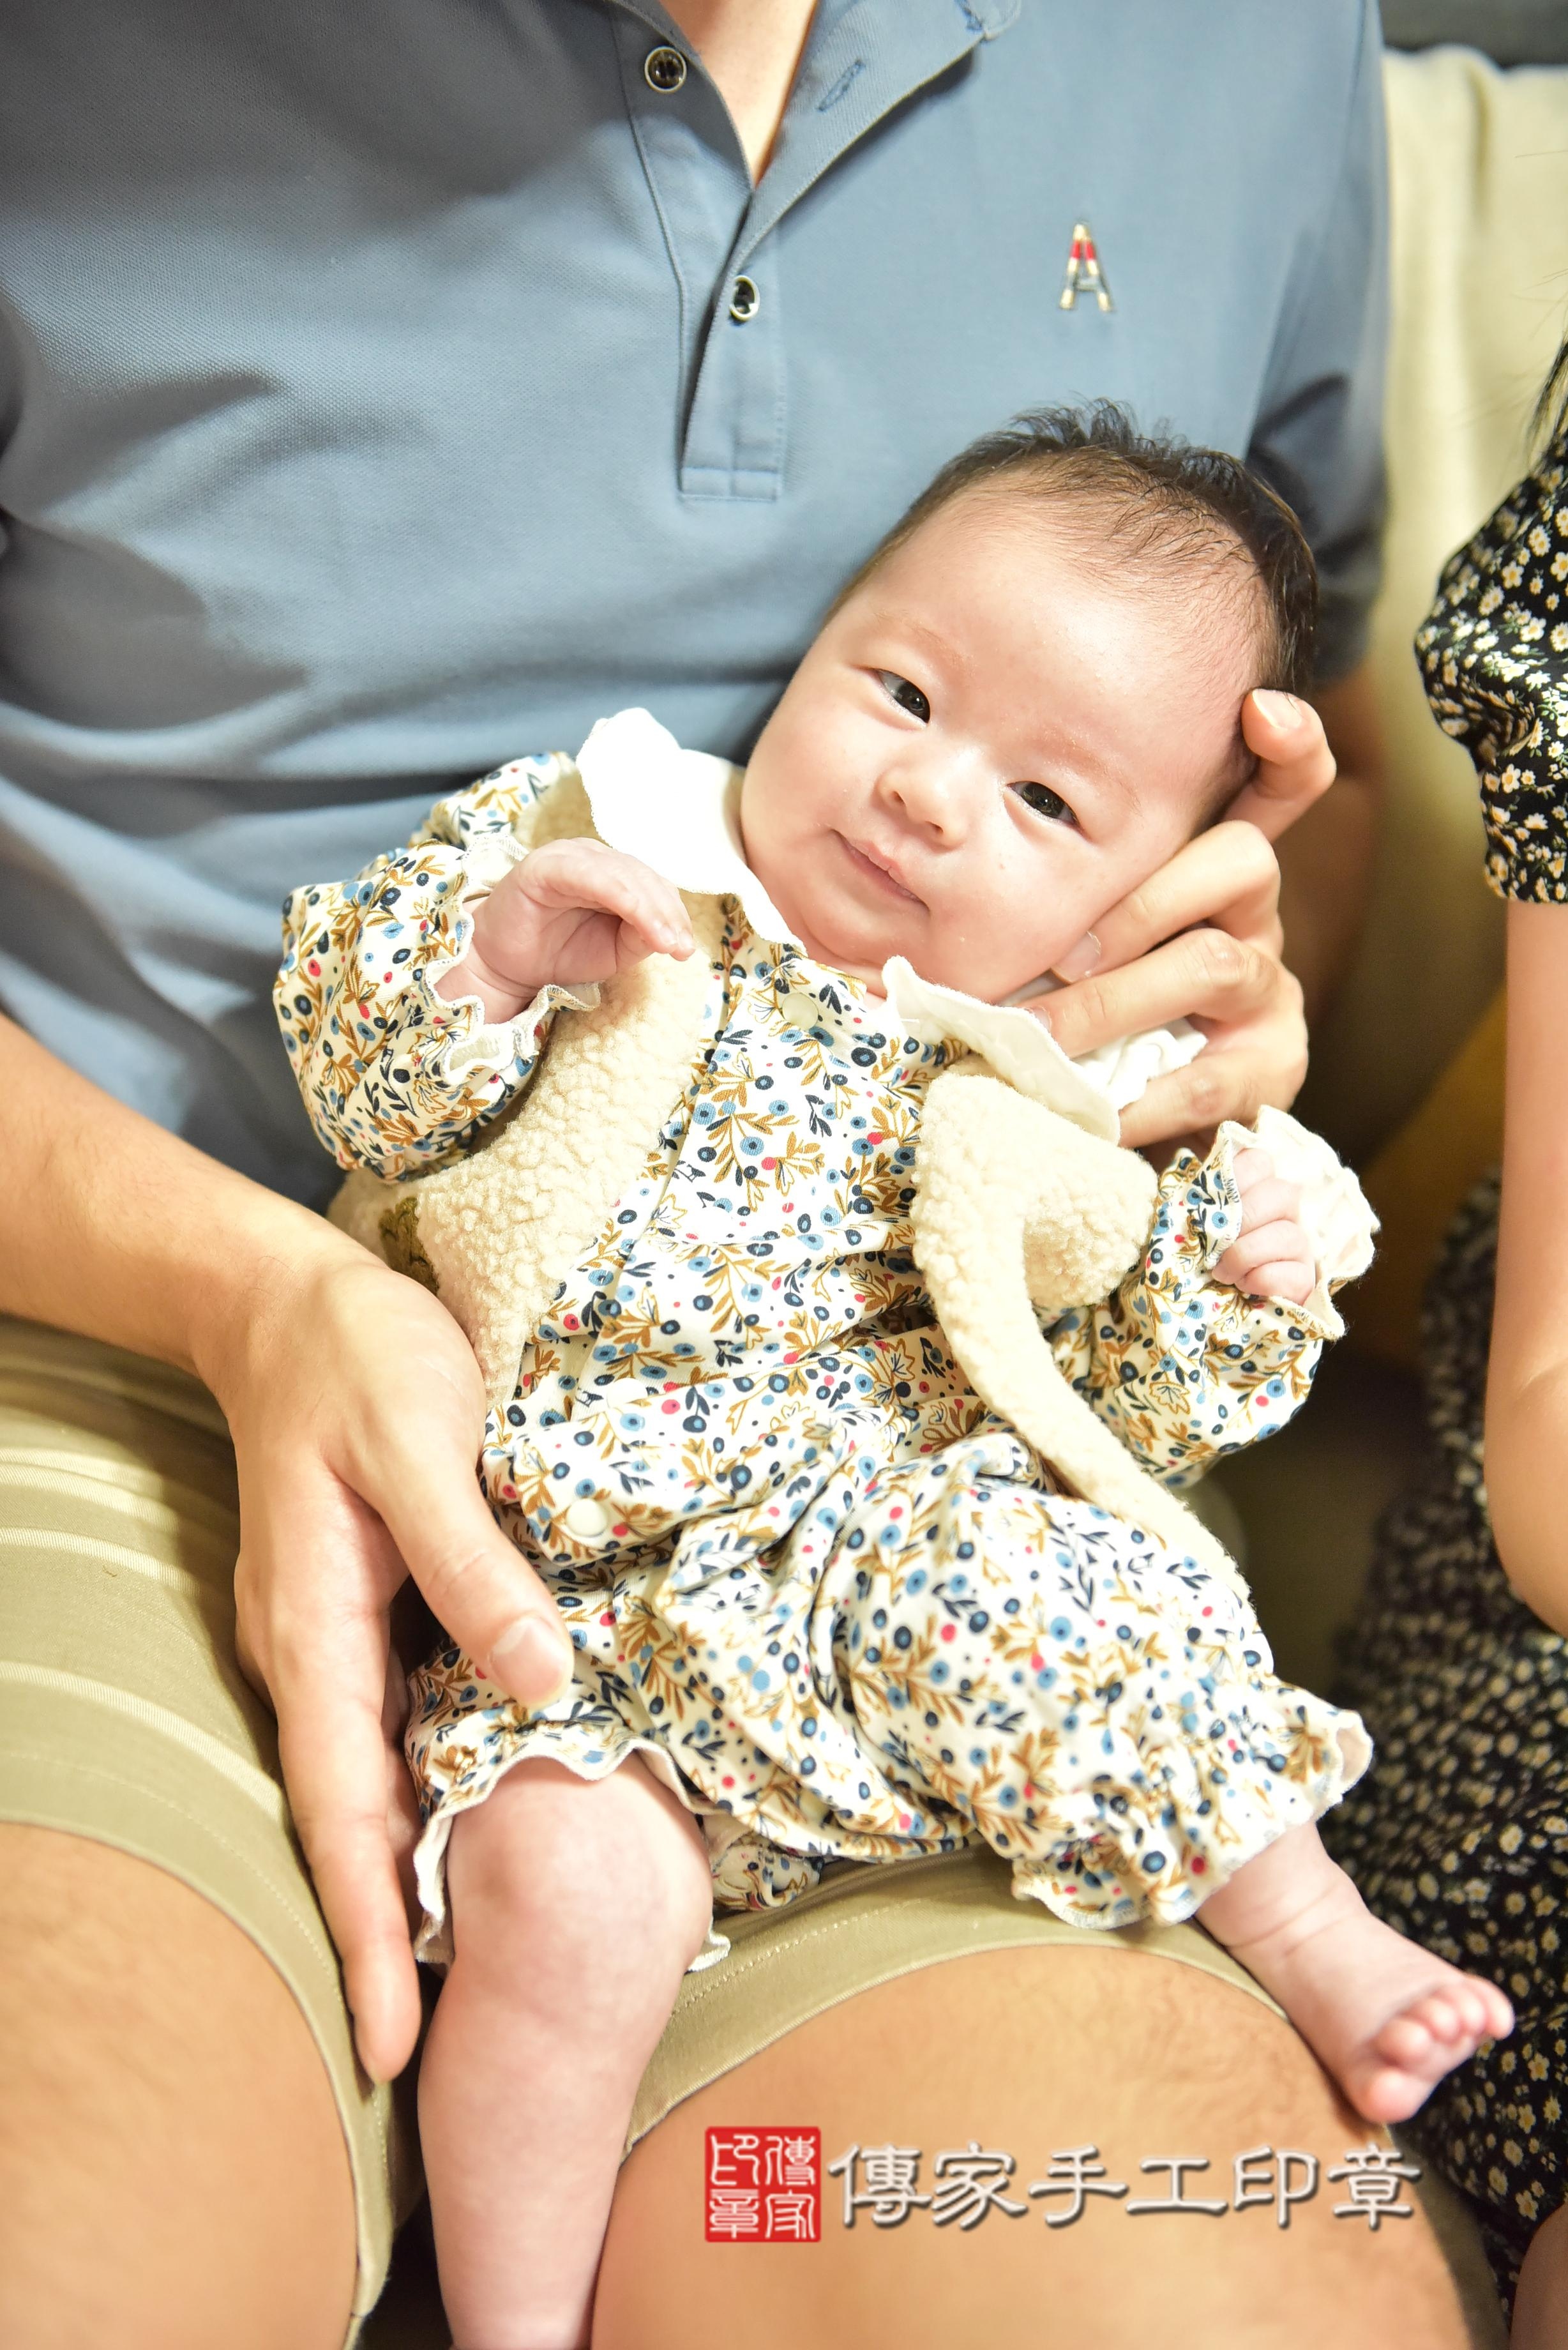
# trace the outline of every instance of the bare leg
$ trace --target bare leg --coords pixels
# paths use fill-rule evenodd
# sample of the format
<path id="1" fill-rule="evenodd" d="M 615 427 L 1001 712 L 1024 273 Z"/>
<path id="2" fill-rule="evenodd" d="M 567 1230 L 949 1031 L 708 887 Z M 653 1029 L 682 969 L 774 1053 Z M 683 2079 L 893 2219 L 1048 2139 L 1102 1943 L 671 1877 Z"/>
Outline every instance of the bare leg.
<path id="1" fill-rule="evenodd" d="M 244 1933 L 171 1875 L 102 1845 L 42 1829 L 1 1825 L 0 1855 L 7 1912 L 0 1993 L 0 2339 L 16 2350 L 338 2350 L 347 2331 L 355 2272 L 355 2224 L 348 2155 L 327 2078 L 306 2023 L 278 1973 Z"/>
<path id="2" fill-rule="evenodd" d="M 739 2309 L 746 2350 L 943 2350 L 971 2342 L 991 2350 L 1216 2350 L 1466 2349 L 1467 2333 L 1441 2254 L 1421 2213 L 1378 2228 L 1332 2216 L 1340 2192 L 1324 2175 L 1369 2137 L 1294 2032 L 1248 1993 L 1187 1966 L 1097 1947 L 997 1952 L 925 1968 L 832 2007 L 680 2106 L 625 2164 L 612 2214 L 595 2309 L 594 2350 L 690 2350 L 698 2313 Z M 1268 2205 L 1215 2217 L 1129 2217 L 1121 2199 L 1098 2198 L 1074 2226 L 1047 2230 L 1038 2199 L 1017 2220 L 994 2211 L 969 2233 L 917 2210 L 901 2228 L 845 2227 L 828 2179 L 821 2242 L 805 2246 L 706 2244 L 701 2222 L 705 2128 L 762 2122 L 817 2124 L 827 2161 L 853 2144 L 921 2148 L 920 2187 L 929 2190 L 937 2151 L 978 2143 L 1015 2155 L 1017 2189 L 1044 2177 L 1053 2150 L 1095 2145 L 1131 2198 L 1167 2190 L 1169 2173 L 1140 2174 L 1142 2158 L 1205 2155 L 1211 2168 L 1187 2179 L 1188 2195 L 1233 2199 L 1235 2156 L 1264 2143 L 1314 2152 L 1324 2176 L 1282 2230 Z"/>
<path id="3" fill-rule="evenodd" d="M 1532 2241 L 1521 2272 L 1515 2302 L 1511 2341 L 1513 2350 L 1568 2350 L 1568 2206 L 1563 2206 L 1545 2220 Z"/>
<path id="4" fill-rule="evenodd" d="M 1360 2114 L 1376 2122 L 1401 2122 L 1415 2112 L 1442 2076 L 1469 2057 L 1483 2039 L 1505 2037 L 1514 2025 L 1511 2006 L 1500 1990 L 1438 1960 L 1372 1915 L 1345 1872 L 1326 1855 L 1315 1826 L 1292 1831 L 1242 1867 L 1200 1908 L 1200 1920 L 1277 1999 Z"/>
<path id="5" fill-rule="evenodd" d="M 573 2350 L 587 2340 L 596 2271 L 628 2116 L 639 2082 L 711 1916 L 711 1876 L 703 1841 L 692 1817 L 636 1760 L 594 1783 L 547 1762 L 520 1764 L 453 1827 L 448 1877 L 456 1954 L 431 2024 L 421 2069 L 420 2111 L 443 2299 L 460 2350 Z"/>

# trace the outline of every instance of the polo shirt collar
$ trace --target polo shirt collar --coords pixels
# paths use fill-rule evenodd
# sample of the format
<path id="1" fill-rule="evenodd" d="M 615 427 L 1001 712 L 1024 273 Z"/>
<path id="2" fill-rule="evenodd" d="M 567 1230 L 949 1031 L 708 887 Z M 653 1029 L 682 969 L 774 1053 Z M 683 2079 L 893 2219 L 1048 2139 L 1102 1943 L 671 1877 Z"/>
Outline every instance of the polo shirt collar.
<path id="1" fill-rule="evenodd" d="M 771 161 L 753 197 L 734 265 L 739 268 L 773 227 L 840 156 L 900 105 L 1014 21 L 1023 0 L 851 0 L 850 6 L 814 22 Z"/>
<path id="2" fill-rule="evenodd" d="M 819 0 L 769 166 L 753 193 L 729 266 L 739 271 L 770 232 L 832 164 L 888 114 L 975 49 L 1006 32 L 1019 16 L 1023 0 Z M 701 71 L 692 43 L 657 0 L 609 0 L 610 4 L 681 49 Z"/>

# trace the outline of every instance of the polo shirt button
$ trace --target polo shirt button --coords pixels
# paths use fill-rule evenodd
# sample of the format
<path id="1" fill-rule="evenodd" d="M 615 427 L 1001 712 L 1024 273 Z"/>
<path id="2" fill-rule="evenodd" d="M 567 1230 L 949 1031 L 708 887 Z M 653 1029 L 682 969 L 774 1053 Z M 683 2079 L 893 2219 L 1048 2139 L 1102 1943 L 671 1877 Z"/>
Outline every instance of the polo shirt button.
<path id="1" fill-rule="evenodd" d="M 744 323 L 754 317 L 760 307 L 760 292 L 754 281 L 749 276 L 740 275 L 733 282 L 729 307 L 729 317 L 737 323 Z"/>
<path id="2" fill-rule="evenodd" d="M 573 1502 L 564 1513 L 564 1524 L 577 1540 L 589 1541 L 598 1538 L 607 1532 L 611 1523 L 610 1513 L 599 1502 L 590 1497 L 580 1497 Z"/>
<path id="3" fill-rule="evenodd" d="M 682 53 L 672 46 L 664 45 L 656 47 L 647 56 L 644 68 L 645 79 L 651 89 L 663 94 L 672 94 L 682 87 L 688 74 L 688 63 Z"/>

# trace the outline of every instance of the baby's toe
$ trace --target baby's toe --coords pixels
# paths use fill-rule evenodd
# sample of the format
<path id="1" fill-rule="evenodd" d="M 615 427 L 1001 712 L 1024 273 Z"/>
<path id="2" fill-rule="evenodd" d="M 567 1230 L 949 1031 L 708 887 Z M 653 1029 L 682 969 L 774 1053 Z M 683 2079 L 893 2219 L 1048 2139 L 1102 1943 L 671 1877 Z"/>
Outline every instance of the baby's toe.
<path id="1" fill-rule="evenodd" d="M 1482 2036 L 1496 2039 L 1506 2038 L 1514 2029 L 1515 2018 L 1511 2004 L 1504 1993 L 1490 1983 L 1480 1982 L 1477 1986 L 1480 1992 L 1484 2014 Z"/>
<path id="2" fill-rule="evenodd" d="M 1434 2083 L 1426 2074 L 1375 2059 L 1366 2068 L 1355 2071 L 1344 2084 L 1357 2110 L 1369 2121 L 1381 2124 L 1396 2124 L 1409 2119 L 1426 2100 Z"/>
<path id="3" fill-rule="evenodd" d="M 1504 2037 L 1512 2029 L 1513 2012 L 1504 1994 L 1481 1978 L 1464 1976 L 1455 1978 L 1415 2011 L 1430 2024 L 1438 2037 L 1463 2041 L 1472 2049 L 1481 2039 Z M 1435 2000 L 1441 2002 L 1456 2017 L 1455 2030 L 1447 2033 L 1430 2013 Z"/>
<path id="4" fill-rule="evenodd" d="M 1405 2012 L 1407 2018 L 1423 2023 L 1436 2042 L 1454 2043 L 1468 2035 L 1473 2039 L 1481 2022 L 1479 2007 L 1472 2008 L 1460 1984 L 1428 1994 Z"/>
<path id="5" fill-rule="evenodd" d="M 1424 2019 L 1424 2002 L 1410 2011 L 1403 2012 L 1388 2021 L 1372 2041 L 1373 2053 L 1386 2064 L 1402 2070 L 1425 2065 L 1432 2058 L 1438 2038 Z"/>
<path id="6" fill-rule="evenodd" d="M 1447 1994 L 1461 2019 L 1463 2035 L 1473 2044 L 1492 2033 L 1498 2020 L 1500 1996 L 1480 1979 L 1465 1977 L 1449 1988 Z"/>

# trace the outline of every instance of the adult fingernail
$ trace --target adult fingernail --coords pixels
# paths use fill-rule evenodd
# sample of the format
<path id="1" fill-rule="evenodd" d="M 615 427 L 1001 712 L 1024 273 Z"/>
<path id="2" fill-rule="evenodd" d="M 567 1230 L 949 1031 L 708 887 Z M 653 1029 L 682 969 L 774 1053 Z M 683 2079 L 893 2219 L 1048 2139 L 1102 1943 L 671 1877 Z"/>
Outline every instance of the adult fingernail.
<path id="1" fill-rule="evenodd" d="M 1265 716 L 1282 730 L 1293 730 L 1299 721 L 1301 706 L 1296 697 L 1285 691 L 1274 690 L 1258 690 L 1253 697 Z"/>
<path id="2" fill-rule="evenodd" d="M 373 2061 L 371 2056 L 357 2040 L 356 2047 L 361 2067 L 374 2085 L 379 2086 L 385 2085 L 391 2075 L 378 2061 Z"/>
<path id="3" fill-rule="evenodd" d="M 573 1660 L 571 1646 L 563 1634 L 535 1615 L 524 1615 L 498 1638 L 491 1651 L 489 1677 L 531 1705 L 539 1706 L 551 1702 L 563 1692 L 572 1679 Z"/>
<path id="4" fill-rule="evenodd" d="M 1070 983 L 1088 975 L 1096 968 L 1101 959 L 1101 944 L 1096 935 L 1090 931 L 1061 957 L 1053 967 L 1056 974 L 1065 982 Z"/>

